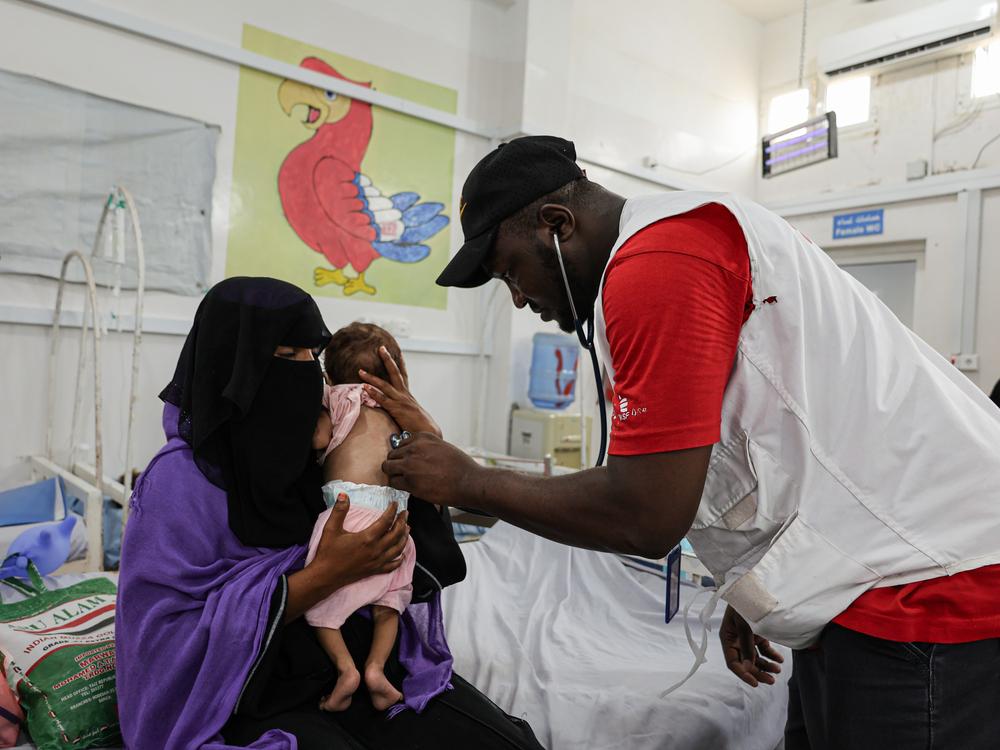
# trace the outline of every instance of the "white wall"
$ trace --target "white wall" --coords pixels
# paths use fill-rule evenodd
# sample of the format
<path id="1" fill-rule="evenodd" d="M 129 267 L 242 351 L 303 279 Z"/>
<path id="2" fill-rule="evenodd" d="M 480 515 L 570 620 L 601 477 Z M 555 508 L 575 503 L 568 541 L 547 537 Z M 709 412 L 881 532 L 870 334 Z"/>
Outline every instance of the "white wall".
<path id="1" fill-rule="evenodd" d="M 399 0 L 371 3 L 360 0 L 302 0 L 278 4 L 263 0 L 206 3 L 193 0 L 106 0 L 105 5 L 239 47 L 245 22 L 458 90 L 459 114 L 480 121 L 500 124 L 520 99 L 524 18 L 523 7 L 481 0 L 431 0 L 417 4 Z M 12 0 L 0 0 L 0 68 L 26 73 L 111 98 L 156 108 L 221 126 L 213 211 L 214 279 L 223 277 L 235 128 L 238 67 Z M 17 457 L 40 451 L 44 441 L 47 331 L 39 327 L 0 324 L 2 407 L 5 430 L 0 433 L 0 482 L 19 474 Z M 477 366 L 472 356 L 408 354 L 413 389 L 456 442 L 467 443 L 471 438 Z M 481 325 L 478 293 L 452 292 L 447 312 L 337 299 L 319 299 L 323 314 L 333 330 L 360 315 L 408 317 L 415 336 L 446 341 L 477 342 Z M 158 392 L 170 377 L 183 339 L 178 336 L 148 336 L 144 352 L 137 460 L 142 464 L 160 444 Z M 0 296 L 5 304 L 52 308 L 55 283 L 25 277 L 0 276 Z M 147 316 L 190 320 L 199 299 L 150 293 L 146 306 Z M 466 172 L 490 146 L 484 138 L 457 135 L 454 205 Z M 489 447 L 501 447 L 505 441 L 507 384 L 495 378 L 487 439 Z M 121 396 L 127 376 L 120 344 L 110 343 L 105 377 L 110 409 Z M 120 471 L 121 436 L 113 413 L 105 432 L 110 471 Z M 69 395 L 75 363 L 67 363 L 59 374 L 59 391 Z M 507 372 L 507 348 L 500 345 L 494 366 Z M 508 315 L 504 312 L 497 331 L 501 342 L 507 339 Z M 451 232 L 454 245 L 460 242 L 460 231 Z M 65 424 L 58 430 L 65 441 Z"/>
<path id="2" fill-rule="evenodd" d="M 1000 128 L 1000 107 L 996 97 L 970 103 L 968 93 L 972 54 L 966 54 L 872 74 L 872 118 L 870 123 L 841 129 L 839 159 L 757 183 L 758 198 L 765 202 L 776 202 L 811 194 L 869 186 L 906 183 L 906 162 L 924 158 L 930 163 L 932 175 L 970 168 L 979 150 Z M 822 38 L 935 3 L 941 0 L 882 0 L 876 3 L 834 2 L 812 8 L 809 17 L 806 50 L 806 85 L 812 87 L 814 100 L 823 96 L 824 85 L 816 75 L 816 54 Z M 760 122 L 763 129 L 771 96 L 797 87 L 801 14 L 795 14 L 765 25 L 760 72 Z M 1000 142 L 983 153 L 979 168 L 1000 167 Z"/>
<path id="3" fill-rule="evenodd" d="M 525 132 L 562 134 L 576 142 L 580 154 L 619 165 L 639 167 L 646 156 L 657 158 L 660 174 L 689 183 L 721 186 L 747 193 L 753 193 L 757 143 L 757 87 L 761 33 L 761 24 L 738 13 L 721 0 L 636 0 L 626 3 L 611 3 L 600 0 L 532 0 L 529 6 L 523 115 Z"/>
<path id="4" fill-rule="evenodd" d="M 822 247 L 832 250 L 835 260 L 863 261 L 866 257 L 871 261 L 891 260 L 895 256 L 908 259 L 916 256 L 917 264 L 913 330 L 938 351 L 952 353 L 957 351 L 961 311 L 959 292 L 961 286 L 962 250 L 956 236 L 957 209 L 955 197 L 945 197 L 911 202 L 893 206 L 887 215 L 885 234 L 876 238 L 833 241 L 832 236 L 832 220 L 829 212 L 792 217 L 792 223 Z"/>
<path id="5" fill-rule="evenodd" d="M 661 185 L 594 166 L 586 157 L 631 169 L 641 168 L 645 157 L 653 156 L 661 163 L 652 173 L 678 185 L 754 193 L 757 143 L 758 72 L 762 26 L 718 0 L 642 0 L 626 3 L 609 3 L 598 0 L 531 0 L 528 9 L 522 132 L 559 134 L 574 140 L 589 178 L 628 198 L 666 189 Z M 559 331 L 554 323 L 544 324 L 528 310 L 519 310 L 512 314 L 510 400 L 527 406 L 532 335 L 539 331 Z M 581 389 L 588 399 L 586 413 L 593 414 L 594 386 L 587 357 L 581 357 Z"/>
<path id="6" fill-rule="evenodd" d="M 919 159 L 929 162 L 931 175 L 967 173 L 983 145 L 1000 131 L 1000 97 L 969 102 L 972 54 L 967 53 L 903 68 L 891 68 L 872 75 L 872 121 L 840 130 L 840 158 L 766 180 L 758 178 L 757 200 L 779 208 L 796 203 L 801 214 L 804 204 L 832 196 L 849 196 L 867 188 L 906 188 L 906 163 Z M 918 266 L 914 330 L 945 355 L 959 354 L 964 253 L 961 218 L 954 195 L 938 198 L 866 205 L 860 197 L 858 208 L 885 207 L 885 235 L 867 240 L 832 240 L 832 214 L 852 210 L 820 211 L 790 217 L 792 222 L 827 249 L 864 245 L 870 253 L 892 252 L 896 242 L 925 244 L 923 266 Z M 1000 375 L 1000 341 L 991 322 L 1000 319 L 1000 299 L 995 291 L 1000 254 L 1000 219 L 995 192 L 984 192 L 983 206 L 978 328 L 974 349 L 980 356 L 980 371 L 968 373 L 972 380 L 987 391 Z M 822 38 L 932 4 L 937 0 L 883 0 L 874 4 L 837 1 L 813 7 L 808 22 L 805 83 L 812 88 L 814 100 L 823 96 L 824 83 L 816 73 L 816 53 Z M 760 123 L 763 130 L 771 96 L 797 87 L 801 14 L 794 14 L 764 25 L 760 71 Z M 979 170 L 1000 168 L 999 142 L 985 149 L 978 164 Z"/>
<path id="7" fill-rule="evenodd" d="M 977 309 L 978 313 L 977 345 L 980 356 L 980 368 L 974 381 L 988 393 L 1000 378 L 1000 331 L 997 326 L 1000 316 L 1000 295 L 996 289 L 1000 279 L 1000 190 L 993 190 L 984 194 L 983 209 L 984 219 L 982 233 L 980 265 L 980 284 Z"/>
<path id="8" fill-rule="evenodd" d="M 648 0 L 616 6 L 594 0 L 427 0 L 419 4 L 398 0 L 299 0 L 281 4 L 258 0 L 205 3 L 192 0 L 100 0 L 106 6 L 239 47 L 244 22 L 458 90 L 459 114 L 505 132 L 555 132 L 576 140 L 582 157 L 639 171 L 647 155 L 664 164 L 653 172 L 662 179 L 750 192 L 754 188 L 757 90 L 761 26 L 718 0 L 656 2 Z M 213 279 L 222 278 L 225 261 L 239 70 L 235 66 L 13 0 L 0 0 L 0 68 L 26 73 L 107 97 L 168 111 L 221 127 L 213 210 Z M 525 402 L 531 335 L 546 326 L 524 310 L 513 314 L 506 298 L 493 308 L 495 354 L 485 369 L 475 356 L 408 353 L 414 390 L 456 443 L 475 442 L 481 387 L 487 388 L 483 443 L 494 451 L 504 447 L 510 401 Z M 19 353 L 1 363 L 4 421 L 19 427 L 0 434 L 0 483 L 18 473 L 18 457 L 42 450 L 45 430 L 44 388 L 48 334 L 45 328 L 0 323 L 0 350 Z M 490 288 L 478 291 L 452 290 L 446 312 L 337 299 L 318 301 L 331 329 L 360 315 L 408 318 L 415 337 L 475 344 L 484 329 L 484 299 Z M 144 464 L 160 444 L 158 392 L 169 378 L 183 339 L 178 335 L 147 335 L 143 362 L 136 458 Z M 105 382 L 108 416 L 105 441 L 109 472 L 119 472 L 123 460 L 121 403 L 126 381 L 126 337 L 113 335 L 107 343 Z M 56 285 L 43 279 L 0 276 L 0 296 L 5 304 L 51 309 Z M 190 321 L 198 299 L 150 293 L 146 304 L 147 317 Z M 468 170 L 490 146 L 486 139 L 459 134 L 456 142 L 455 201 Z M 634 195 L 665 188 L 588 164 L 590 177 L 623 194 Z M 58 377 L 60 394 L 71 394 L 76 334 L 70 331 Z M 58 402 L 57 438 L 68 444 L 69 406 Z M 461 241 L 456 221 L 453 246 Z M 649 36 L 638 44 L 638 28 Z M 66 306 L 79 308 L 78 296 Z"/>

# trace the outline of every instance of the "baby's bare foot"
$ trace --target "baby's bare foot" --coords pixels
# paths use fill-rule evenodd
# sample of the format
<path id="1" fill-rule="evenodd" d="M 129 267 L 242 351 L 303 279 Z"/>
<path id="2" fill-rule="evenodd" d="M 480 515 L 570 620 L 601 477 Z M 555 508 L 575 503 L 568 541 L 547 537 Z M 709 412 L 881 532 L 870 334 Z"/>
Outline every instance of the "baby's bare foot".
<path id="1" fill-rule="evenodd" d="M 331 693 L 320 701 L 320 709 L 332 712 L 345 711 L 351 704 L 353 695 L 360 685 L 360 674 L 357 669 L 351 669 L 340 673 L 337 681 Z"/>
<path id="2" fill-rule="evenodd" d="M 365 683 L 370 694 L 373 706 L 380 711 L 385 711 L 403 699 L 403 695 L 391 683 L 386 677 L 383 668 L 377 665 L 367 665 L 365 669 Z"/>

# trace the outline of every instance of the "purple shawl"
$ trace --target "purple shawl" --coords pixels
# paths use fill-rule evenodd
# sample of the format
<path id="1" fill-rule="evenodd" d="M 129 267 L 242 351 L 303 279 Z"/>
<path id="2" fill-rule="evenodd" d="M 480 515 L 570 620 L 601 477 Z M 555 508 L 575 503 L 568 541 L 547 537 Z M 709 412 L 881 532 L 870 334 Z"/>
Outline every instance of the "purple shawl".
<path id="1" fill-rule="evenodd" d="M 167 403 L 162 420 L 168 442 L 153 459 L 134 491 L 123 547 L 116 626 L 117 682 L 120 722 L 126 747 L 142 750 L 230 750 L 219 733 L 235 709 L 256 662 L 281 623 L 268 623 L 271 600 L 282 575 L 303 567 L 305 546 L 277 549 L 244 547 L 228 527 L 226 493 L 209 482 L 197 467 L 189 445 L 177 436 L 178 409 Z M 439 595 L 426 605 L 413 605 L 401 618 L 400 660 L 409 675 L 404 681 L 405 708 L 421 711 L 434 696 L 449 688 L 452 659 L 443 635 Z M 269 731 L 249 747 L 259 750 L 298 750 L 295 738 L 283 731 Z"/>

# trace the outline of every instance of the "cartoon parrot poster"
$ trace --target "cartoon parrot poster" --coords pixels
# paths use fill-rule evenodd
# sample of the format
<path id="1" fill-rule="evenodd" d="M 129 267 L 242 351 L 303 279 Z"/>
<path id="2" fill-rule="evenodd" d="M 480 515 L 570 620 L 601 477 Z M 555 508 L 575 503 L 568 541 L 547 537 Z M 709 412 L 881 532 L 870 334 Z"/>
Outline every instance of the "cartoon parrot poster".
<path id="1" fill-rule="evenodd" d="M 440 202 L 421 202 L 419 193 L 405 190 L 386 197 L 361 169 L 372 135 L 372 105 L 287 79 L 278 88 L 278 103 L 287 116 L 302 110 L 302 126 L 313 134 L 287 154 L 278 174 L 278 189 L 284 214 L 293 230 L 305 244 L 325 258 L 326 264 L 315 268 L 315 286 L 338 284 L 347 296 L 358 292 L 375 295 L 377 290 L 363 276 L 372 263 L 381 258 L 400 263 L 418 263 L 430 255 L 430 248 L 424 243 L 450 223 Z M 335 69 L 317 57 L 307 57 L 300 64 L 304 68 L 349 81 Z M 350 81 L 367 87 L 371 84 Z M 356 275 L 348 276 L 349 267 Z"/>
<path id="2" fill-rule="evenodd" d="M 285 279 L 316 294 L 440 309 L 447 308 L 447 292 L 433 283 L 447 262 L 450 243 L 450 204 L 454 191 L 455 130 L 290 79 L 278 78 L 246 67 L 240 71 L 226 258 L 226 275 L 265 275 Z M 243 36 L 244 49 L 312 71 L 450 113 L 457 111 L 457 91 L 246 24 Z"/>

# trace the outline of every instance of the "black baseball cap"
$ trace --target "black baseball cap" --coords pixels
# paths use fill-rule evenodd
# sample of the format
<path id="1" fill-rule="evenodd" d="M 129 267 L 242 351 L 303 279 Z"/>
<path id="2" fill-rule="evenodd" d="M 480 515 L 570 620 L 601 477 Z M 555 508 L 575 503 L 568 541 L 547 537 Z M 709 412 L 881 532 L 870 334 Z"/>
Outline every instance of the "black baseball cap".
<path id="1" fill-rule="evenodd" d="M 503 143 L 479 162 L 470 173 L 463 187 L 459 210 L 465 242 L 437 279 L 438 286 L 472 288 L 486 284 L 491 278 L 484 268 L 484 263 L 492 247 L 500 223 L 534 201 L 585 175 L 576 162 L 576 151 L 572 142 L 553 136 L 525 136 Z"/>

